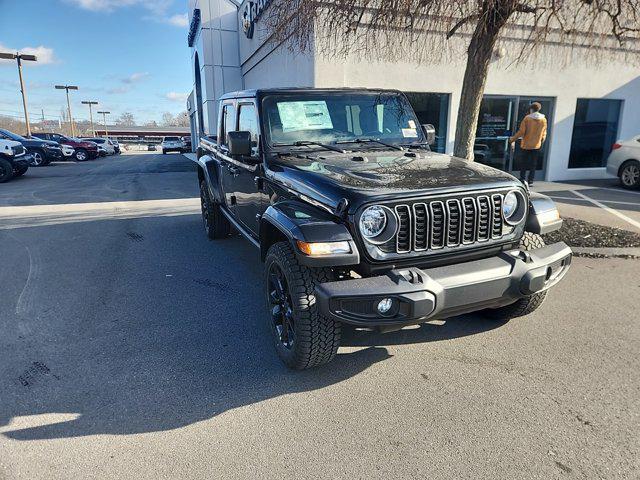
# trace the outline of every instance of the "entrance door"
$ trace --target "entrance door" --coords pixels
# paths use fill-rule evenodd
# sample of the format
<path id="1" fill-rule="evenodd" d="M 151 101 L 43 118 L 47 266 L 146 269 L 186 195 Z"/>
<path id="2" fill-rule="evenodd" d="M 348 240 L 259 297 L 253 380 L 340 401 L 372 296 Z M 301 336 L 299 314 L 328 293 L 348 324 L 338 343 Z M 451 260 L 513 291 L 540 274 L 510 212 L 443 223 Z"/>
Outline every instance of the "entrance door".
<path id="1" fill-rule="evenodd" d="M 479 162 L 511 173 L 519 177 L 520 161 L 520 142 L 516 142 L 516 151 L 512 154 L 509 147 L 509 137 L 516 132 L 521 122 L 529 112 L 529 106 L 534 100 L 542 104 L 541 112 L 547 116 L 548 130 L 553 123 L 552 119 L 554 102 L 551 98 L 508 96 L 485 96 L 482 101 L 476 134 L 476 140 L 474 148 L 475 160 Z M 549 140 L 549 131 L 543 149 L 543 154 L 540 159 L 537 168 L 538 173 L 536 177 L 540 179 L 545 177 Z"/>
<path id="2" fill-rule="evenodd" d="M 519 97 L 518 102 L 517 114 L 515 120 L 513 131 L 515 133 L 525 116 L 529 114 L 529 107 L 531 103 L 536 102 L 540 103 L 542 107 L 540 112 L 546 116 L 547 120 L 547 138 L 542 148 L 542 153 L 539 157 L 536 169 L 536 178 L 543 179 L 547 160 L 549 140 L 549 130 L 552 123 L 552 118 L 553 100 L 549 98 L 545 99 L 533 97 Z M 519 176 L 521 161 L 521 154 L 520 143 L 518 140 L 512 160 L 511 169 L 513 175 Z"/>

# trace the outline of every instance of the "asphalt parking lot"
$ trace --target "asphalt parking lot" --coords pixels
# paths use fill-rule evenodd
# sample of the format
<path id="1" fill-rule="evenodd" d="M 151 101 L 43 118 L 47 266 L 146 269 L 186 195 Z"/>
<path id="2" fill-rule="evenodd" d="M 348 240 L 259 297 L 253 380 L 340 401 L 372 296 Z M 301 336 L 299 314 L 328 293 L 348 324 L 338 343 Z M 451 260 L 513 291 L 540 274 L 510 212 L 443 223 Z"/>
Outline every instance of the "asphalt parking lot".
<path id="1" fill-rule="evenodd" d="M 192 164 L 184 156 L 149 154 L 102 158 L 88 163 L 65 163 L 29 171 L 25 176 L 0 186 L 0 283 L 3 291 L 0 304 L 0 479 L 173 478 L 563 478 L 637 479 L 640 468 L 640 332 L 637 313 L 640 288 L 640 260 L 575 258 L 568 276 L 548 297 L 543 307 L 527 318 L 497 323 L 469 315 L 384 335 L 348 330 L 335 362 L 307 372 L 290 372 L 278 361 L 267 336 L 262 295 L 262 267 L 252 245 L 238 237 L 210 243 L 201 231 L 197 181 Z"/>

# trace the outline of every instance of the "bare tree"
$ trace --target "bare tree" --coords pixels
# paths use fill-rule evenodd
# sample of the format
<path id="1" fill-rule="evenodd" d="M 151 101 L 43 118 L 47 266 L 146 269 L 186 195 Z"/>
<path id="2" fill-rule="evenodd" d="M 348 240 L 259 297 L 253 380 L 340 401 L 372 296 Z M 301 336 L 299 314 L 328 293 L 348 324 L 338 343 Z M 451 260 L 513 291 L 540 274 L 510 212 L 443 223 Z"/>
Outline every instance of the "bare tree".
<path id="1" fill-rule="evenodd" d="M 589 56 L 595 60 L 620 55 L 627 60 L 637 62 L 640 57 L 640 0 L 318 0 L 277 0 L 269 8 L 266 20 L 268 34 L 277 42 L 286 42 L 290 49 L 303 52 L 315 49 L 324 56 L 345 58 L 353 54 L 379 59 L 399 59 L 427 63 L 451 53 L 451 48 L 463 46 L 466 51 L 466 64 L 457 119 L 454 155 L 472 160 L 478 117 L 490 63 L 498 42 L 507 39 L 518 47 L 515 62 L 523 61 L 540 47 L 554 46 L 562 51 L 563 59 L 571 61 L 576 53 Z"/>
<path id="2" fill-rule="evenodd" d="M 174 124 L 174 119 L 173 115 L 169 112 L 164 112 L 162 115 L 161 121 L 161 125 L 164 126 L 173 126 Z"/>
<path id="3" fill-rule="evenodd" d="M 136 125 L 134 117 L 132 113 L 128 112 L 124 112 L 116 119 L 115 123 L 116 125 L 127 126 L 134 126 Z"/>

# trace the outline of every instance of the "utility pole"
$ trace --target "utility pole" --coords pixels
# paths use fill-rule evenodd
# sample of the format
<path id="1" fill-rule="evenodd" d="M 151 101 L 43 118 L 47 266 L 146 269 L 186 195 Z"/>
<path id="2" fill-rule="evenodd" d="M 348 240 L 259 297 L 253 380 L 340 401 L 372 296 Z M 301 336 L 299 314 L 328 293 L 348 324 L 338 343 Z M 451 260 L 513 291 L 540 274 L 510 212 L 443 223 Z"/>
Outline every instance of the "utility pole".
<path id="1" fill-rule="evenodd" d="M 73 85 L 55 85 L 55 89 L 62 89 L 66 90 L 66 92 L 68 111 L 69 120 L 71 127 L 71 131 L 72 137 L 75 137 L 75 131 L 71 110 L 69 95 L 69 90 L 78 90 L 78 87 Z"/>
<path id="2" fill-rule="evenodd" d="M 111 113 L 109 112 L 111 111 L 99 111 L 96 113 L 104 115 L 103 116 L 104 125 L 105 131 L 105 137 L 108 138 L 107 124 L 106 119 L 106 115 Z"/>
<path id="3" fill-rule="evenodd" d="M 90 115 L 90 119 L 91 129 L 93 133 L 93 136 L 96 137 L 96 132 L 94 126 L 92 114 L 92 105 L 98 105 L 98 102 L 94 101 L 82 101 L 81 103 L 89 106 Z"/>
<path id="4" fill-rule="evenodd" d="M 22 61 L 37 61 L 37 57 L 34 55 L 21 54 L 17 52 L 15 53 L 6 53 L 0 52 L 0 59 L 15 59 L 17 62 L 23 105 L 26 128 L 27 137 L 31 137 L 31 131 L 28 113 L 27 104 L 27 100 L 26 91 L 23 78 L 22 71 Z"/>

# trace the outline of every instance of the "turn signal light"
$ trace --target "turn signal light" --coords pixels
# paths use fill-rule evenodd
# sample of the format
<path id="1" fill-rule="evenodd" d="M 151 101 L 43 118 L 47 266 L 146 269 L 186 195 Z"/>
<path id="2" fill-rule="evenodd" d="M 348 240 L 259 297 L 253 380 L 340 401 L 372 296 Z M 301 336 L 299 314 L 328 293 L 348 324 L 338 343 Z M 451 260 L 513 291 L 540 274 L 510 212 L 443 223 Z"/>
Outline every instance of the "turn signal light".
<path id="1" fill-rule="evenodd" d="M 347 241 L 335 242 L 313 242 L 313 243 L 301 241 L 297 241 L 297 244 L 300 251 L 310 256 L 326 255 L 335 254 L 350 253 L 351 249 Z"/>

